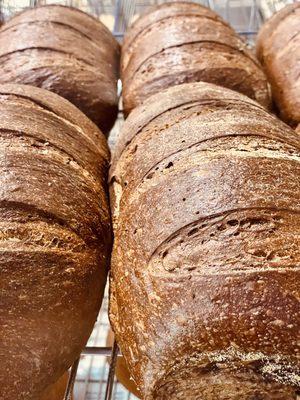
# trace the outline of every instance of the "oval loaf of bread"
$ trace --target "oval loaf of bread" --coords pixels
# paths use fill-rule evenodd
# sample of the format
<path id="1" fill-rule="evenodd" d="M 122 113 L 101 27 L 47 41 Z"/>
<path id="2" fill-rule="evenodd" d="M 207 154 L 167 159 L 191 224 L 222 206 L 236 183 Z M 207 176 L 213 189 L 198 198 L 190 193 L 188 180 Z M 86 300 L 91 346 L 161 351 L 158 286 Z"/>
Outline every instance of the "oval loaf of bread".
<path id="1" fill-rule="evenodd" d="M 117 82 L 119 65 L 119 45 L 110 32 L 102 23 L 91 16 L 75 8 L 66 7 L 57 5 L 49 5 L 27 10 L 15 16 L 0 29 L 0 62 L 1 68 L 0 83 L 14 82 L 36 86 L 52 91 L 67 99 L 80 109 L 107 134 L 116 119 L 118 102 L 117 89 Z"/>
<path id="2" fill-rule="evenodd" d="M 110 217 L 106 185 L 109 155 L 105 137 L 93 123 L 71 103 L 55 94 L 35 87 L 9 84 L 0 86 L 0 184 L 0 241 L 1 301 L 0 314 L 1 336 L 0 381 L 0 400 L 40 400 L 43 390 L 58 379 L 78 357 L 91 332 L 101 304 L 107 273 L 107 267 L 111 245 L 111 234 Z"/>
<path id="3" fill-rule="evenodd" d="M 274 99 L 276 103 L 281 118 L 291 125 L 296 127 L 300 122 L 300 81 L 299 77 L 300 71 L 300 2 L 296 2 L 288 5 L 275 14 L 264 24 L 259 33 L 257 40 L 257 55 L 264 67 L 267 76 L 271 84 Z"/>
<path id="4" fill-rule="evenodd" d="M 298 134 L 251 99 L 233 91 L 202 82 L 178 85 L 151 97 L 130 113 L 118 142 L 110 175 L 115 238 L 111 269 L 110 317 L 115 334 L 132 376 L 143 394 L 144 400 L 252 400 L 291 400 L 296 398 L 296 389 L 299 384 L 299 311 L 300 217 L 300 139 Z"/>
<path id="5" fill-rule="evenodd" d="M 239 91 L 258 101 L 264 106 L 269 107 L 269 99 L 267 81 L 259 63 L 243 41 L 230 26 L 213 11 L 198 4 L 186 2 L 165 3 L 165 4 L 152 8 L 150 12 L 138 19 L 126 33 L 122 49 L 121 72 L 123 84 L 123 96 L 125 113 L 128 113 L 135 107 L 151 95 L 163 89 L 185 82 L 203 81 L 210 82 Z"/>

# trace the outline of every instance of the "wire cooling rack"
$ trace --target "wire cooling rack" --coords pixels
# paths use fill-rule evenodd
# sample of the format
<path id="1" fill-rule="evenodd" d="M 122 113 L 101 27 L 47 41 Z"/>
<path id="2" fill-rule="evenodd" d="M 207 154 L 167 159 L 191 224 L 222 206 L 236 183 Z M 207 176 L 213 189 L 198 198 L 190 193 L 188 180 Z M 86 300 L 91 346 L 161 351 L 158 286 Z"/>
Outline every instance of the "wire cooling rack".
<path id="1" fill-rule="evenodd" d="M 71 369 L 68 385 L 64 400 L 70 400 L 72 392 L 74 400 L 137 400 L 135 396 L 131 394 L 115 379 L 114 372 L 117 358 L 120 354 L 116 343 L 112 347 L 106 347 L 107 336 L 109 331 L 108 310 L 108 301 L 106 293 L 95 327 L 86 347 L 83 351 L 79 360 L 74 363 Z M 159 4 L 165 2 L 160 0 L 47 0 L 0 0 L 0 19 L 5 20 L 25 8 L 46 4 L 62 4 L 76 7 L 93 15 L 104 23 L 120 41 L 130 23 L 150 5 Z M 293 0 L 205 0 L 194 1 L 214 9 L 226 20 L 252 45 L 256 34 L 264 19 L 268 18 L 287 3 L 292 3 Z M 109 137 L 109 143 L 112 150 L 117 136 L 123 123 L 123 115 L 121 110 L 115 125 Z"/>
<path id="2" fill-rule="evenodd" d="M 0 10 L 4 20 L 22 9 L 39 5 L 48 4 L 61 4 L 73 6 L 91 14 L 100 19 L 113 33 L 116 37 L 121 38 L 130 23 L 150 5 L 165 3 L 165 0 L 0 0 Z M 282 8 L 285 4 L 293 2 L 295 0 L 197 0 L 193 0 L 213 9 L 220 14 L 238 31 L 242 34 L 248 36 L 255 35 L 262 21 L 262 18 L 267 18 L 274 12 Z"/>

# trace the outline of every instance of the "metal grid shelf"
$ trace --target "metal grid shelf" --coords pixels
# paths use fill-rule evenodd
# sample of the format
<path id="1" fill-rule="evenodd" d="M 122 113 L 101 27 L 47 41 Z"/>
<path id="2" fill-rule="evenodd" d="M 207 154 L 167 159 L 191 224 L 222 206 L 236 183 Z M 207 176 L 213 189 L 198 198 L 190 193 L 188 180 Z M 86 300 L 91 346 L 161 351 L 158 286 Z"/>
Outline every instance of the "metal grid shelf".
<path id="1" fill-rule="evenodd" d="M 148 6 L 162 3 L 166 0 L 0 0 L 0 13 L 4 20 L 24 9 L 30 7 L 47 4 L 62 4 L 76 7 L 91 14 L 102 21 L 113 33 L 117 37 L 121 39 L 130 23 L 139 15 L 145 11 Z M 213 9 L 218 13 L 226 20 L 240 33 L 250 37 L 255 35 L 261 23 L 263 18 L 267 18 L 286 4 L 291 3 L 296 0 L 193 0 Z"/>
<path id="2" fill-rule="evenodd" d="M 108 300 L 106 295 L 93 332 L 86 347 L 83 351 L 80 358 L 72 366 L 68 385 L 64 400 L 71 400 L 71 393 L 74 392 L 74 400 L 137 400 L 135 396 L 131 394 L 115 379 L 114 372 L 117 358 L 120 354 L 116 343 L 112 347 L 106 347 L 106 340 L 109 329 L 108 312 L 107 314 Z M 16 13 L 26 8 L 46 4 L 62 4 L 76 7 L 93 15 L 104 23 L 118 39 L 122 39 L 123 35 L 130 23 L 150 5 L 161 4 L 165 0 L 0 0 L 0 18 L 5 20 Z M 258 30 L 264 19 L 268 18 L 286 4 L 294 2 L 293 0 L 192 0 L 213 9 L 232 25 L 238 33 L 245 37 L 248 43 L 252 45 Z M 109 144 L 112 149 L 123 122 L 123 116 L 121 111 L 115 125 L 109 137 Z M 111 361 L 109 365 L 108 356 Z"/>

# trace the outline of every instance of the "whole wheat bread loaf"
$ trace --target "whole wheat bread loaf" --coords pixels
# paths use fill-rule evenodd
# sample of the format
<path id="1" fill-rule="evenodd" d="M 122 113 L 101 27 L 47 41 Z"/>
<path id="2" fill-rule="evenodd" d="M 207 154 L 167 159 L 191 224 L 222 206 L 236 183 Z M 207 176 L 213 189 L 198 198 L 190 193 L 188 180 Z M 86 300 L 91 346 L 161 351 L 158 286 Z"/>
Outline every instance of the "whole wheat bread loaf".
<path id="1" fill-rule="evenodd" d="M 291 125 L 296 127 L 300 120 L 300 82 L 299 78 L 300 68 L 299 64 L 300 54 L 300 2 L 296 2 L 288 5 L 272 16 L 262 27 L 257 38 L 257 55 L 264 67 L 268 78 L 271 84 L 273 96 L 281 118 Z"/>
<path id="2" fill-rule="evenodd" d="M 71 103 L 55 94 L 35 87 L 8 84 L 0 86 L 0 169 L 0 239 L 1 301 L 0 314 L 1 336 L 0 381 L 0 400 L 40 400 L 43 390 L 56 381 L 78 357 L 91 332 L 101 304 L 107 273 L 107 267 L 111 245 L 110 217 L 106 184 L 109 159 L 109 153 L 105 137 L 93 123 Z"/>
<path id="3" fill-rule="evenodd" d="M 176 2 L 174 3 L 165 3 L 152 9 L 145 15 L 139 18 L 126 33 L 122 47 L 121 66 L 121 73 L 123 85 L 123 93 L 124 109 L 127 114 L 135 107 L 151 95 L 165 88 L 185 82 L 203 81 L 215 83 L 241 92 L 256 100 L 265 106 L 269 106 L 269 99 L 267 81 L 259 63 L 243 41 L 230 26 L 213 11 L 198 4 L 186 2 Z"/>
<path id="4" fill-rule="evenodd" d="M 36 86 L 52 91 L 71 101 L 99 126 L 104 133 L 108 132 L 116 119 L 118 101 L 117 90 L 117 82 L 119 65 L 119 45 L 107 28 L 99 21 L 77 9 L 56 5 L 48 5 L 27 10 L 15 16 L 0 29 L 0 60 L 1 70 L 0 83 L 14 82 Z"/>
<path id="5" fill-rule="evenodd" d="M 300 176 L 300 136 L 257 103 L 239 93 L 207 83 L 191 83 L 176 86 L 152 96 L 130 114 L 120 135 L 110 173 L 112 208 L 115 238 L 111 269 L 110 317 L 115 334 L 131 374 L 146 400 L 247 400 L 251 399 L 272 400 L 294 400 L 299 383 L 299 317 L 300 199 L 299 184 Z"/>

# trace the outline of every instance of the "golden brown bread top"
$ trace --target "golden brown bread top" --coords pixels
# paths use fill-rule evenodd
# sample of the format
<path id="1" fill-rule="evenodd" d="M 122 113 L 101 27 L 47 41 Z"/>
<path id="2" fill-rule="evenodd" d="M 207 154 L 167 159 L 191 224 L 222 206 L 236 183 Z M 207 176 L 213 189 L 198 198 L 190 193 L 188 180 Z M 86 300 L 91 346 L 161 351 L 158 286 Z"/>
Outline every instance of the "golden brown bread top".
<path id="1" fill-rule="evenodd" d="M 0 63 L 2 67 L 1 83 L 20 83 L 41 87 L 54 92 L 69 100 L 79 108 L 106 133 L 110 129 L 116 118 L 118 100 L 117 91 L 117 83 L 119 67 L 119 45 L 107 28 L 99 21 L 75 8 L 53 5 L 46 6 L 26 10 L 10 19 L 0 30 Z"/>
<path id="2" fill-rule="evenodd" d="M 90 120 L 74 106 L 56 94 L 33 87 L 17 85 L 0 85 L 0 112 L 2 117 L 0 123 L 0 249 L 1 283 L 3 302 L 0 313 L 3 356 L 0 363 L 0 398 L 28 399 L 39 400 L 43 391 L 60 377 L 78 357 L 92 330 L 102 299 L 106 278 L 111 242 L 110 216 L 106 183 L 109 160 L 109 151 L 104 136 Z"/>
<path id="3" fill-rule="evenodd" d="M 300 195 L 299 191 L 300 169 L 300 136 L 252 100 L 238 93 L 206 83 L 195 83 L 173 87 L 150 98 L 132 112 L 125 123 L 110 174 L 112 207 L 115 237 L 111 268 L 110 318 L 118 342 L 132 374 L 145 399 L 160 399 L 245 400 L 255 396 L 268 400 L 276 398 L 294 400 L 299 382 L 299 329 Z"/>
<path id="4" fill-rule="evenodd" d="M 281 118 L 294 127 L 300 122 L 300 91 L 299 74 L 300 40 L 300 3 L 296 2 L 288 5 L 272 16 L 262 27 L 257 38 L 256 48 L 258 57 L 262 63 L 271 85 L 274 99 Z"/>
<path id="5" fill-rule="evenodd" d="M 266 79 L 256 58 L 235 31 L 213 11 L 198 4 L 185 2 L 162 4 L 153 8 L 146 14 L 138 19 L 129 29 L 122 46 L 121 67 L 121 75 L 123 83 L 123 100 L 126 114 L 148 97 L 168 87 L 187 82 L 203 81 L 215 83 L 241 92 L 256 100 L 266 107 L 270 104 Z"/>

